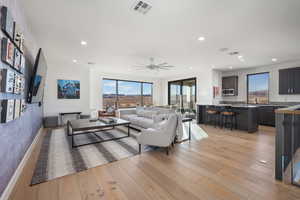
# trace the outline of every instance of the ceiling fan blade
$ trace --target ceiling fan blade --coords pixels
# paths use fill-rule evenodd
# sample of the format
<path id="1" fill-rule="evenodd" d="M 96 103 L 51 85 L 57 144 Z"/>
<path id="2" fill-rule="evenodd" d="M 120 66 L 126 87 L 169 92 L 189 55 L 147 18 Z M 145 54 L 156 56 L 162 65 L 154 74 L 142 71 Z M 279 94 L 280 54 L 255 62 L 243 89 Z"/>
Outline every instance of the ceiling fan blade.
<path id="1" fill-rule="evenodd" d="M 134 66 L 132 67 L 141 68 L 145 68 L 147 66 Z"/>
<path id="2" fill-rule="evenodd" d="M 165 66 L 158 66 L 161 68 L 174 68 L 176 66 L 167 65 Z"/>
<path id="3" fill-rule="evenodd" d="M 163 63 L 158 64 L 158 66 L 166 65 L 169 64 L 165 62 Z"/>

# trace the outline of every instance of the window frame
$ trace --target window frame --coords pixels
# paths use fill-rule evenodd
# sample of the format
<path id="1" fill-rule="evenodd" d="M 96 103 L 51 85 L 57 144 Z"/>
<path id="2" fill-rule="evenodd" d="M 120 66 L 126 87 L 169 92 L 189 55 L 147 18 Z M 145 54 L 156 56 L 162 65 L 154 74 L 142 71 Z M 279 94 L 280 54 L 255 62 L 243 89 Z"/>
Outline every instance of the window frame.
<path id="1" fill-rule="evenodd" d="M 126 82 L 131 82 L 140 83 L 141 85 L 141 106 L 144 106 L 143 95 L 143 84 L 145 83 L 150 84 L 152 85 L 151 90 L 152 104 L 153 102 L 153 82 L 140 81 L 130 80 L 119 79 L 107 78 L 102 78 L 102 80 L 105 80 L 116 81 L 116 98 L 118 103 L 119 101 L 119 87 L 118 89 L 119 83 L 117 82 L 121 81 Z M 134 107 L 121 107 L 124 108 L 136 108 Z M 104 107 L 103 100 L 102 102 L 102 107 Z M 102 99 L 103 97 L 103 92 L 102 94 Z M 119 106 L 118 104 L 117 106 Z"/>
<path id="2" fill-rule="evenodd" d="M 270 103 L 270 72 L 261 72 L 257 73 L 247 74 L 247 80 L 246 78 L 247 84 L 247 104 L 249 104 L 249 76 L 263 74 L 267 74 L 269 75 L 268 78 L 268 93 L 267 98 L 268 96 L 268 102 L 265 104 L 269 104 Z M 256 103 L 259 105 L 264 105 L 261 103 Z"/>
<path id="3" fill-rule="evenodd" d="M 177 80 L 168 81 L 168 105 L 170 105 L 171 101 L 171 84 L 174 83 L 179 82 L 180 84 L 180 95 L 183 95 L 183 82 L 186 81 L 190 81 L 194 80 L 195 82 L 195 102 L 197 102 L 197 78 L 195 77 L 190 78 Z M 182 104 L 184 103 L 182 102 L 181 102 Z"/>

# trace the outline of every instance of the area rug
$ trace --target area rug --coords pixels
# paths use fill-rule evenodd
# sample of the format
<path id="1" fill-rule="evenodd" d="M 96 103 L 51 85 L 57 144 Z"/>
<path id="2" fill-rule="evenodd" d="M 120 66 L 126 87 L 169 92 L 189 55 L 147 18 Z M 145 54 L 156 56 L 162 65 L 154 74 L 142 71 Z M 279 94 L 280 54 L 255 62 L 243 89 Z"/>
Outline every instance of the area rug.
<path id="1" fill-rule="evenodd" d="M 67 135 L 65 129 L 61 128 L 62 129 L 54 129 L 49 131 L 44 138 L 43 142 L 35 170 L 31 182 L 32 185 L 44 182 L 56 178 L 71 174 L 104 164 L 126 158 L 138 154 L 138 144 L 135 138 L 137 132 L 131 129 L 131 137 L 127 137 L 122 139 L 110 141 L 73 148 L 71 146 L 71 137 Z M 124 130 L 115 128 L 115 129 L 104 131 L 97 133 L 98 137 L 104 140 L 124 136 L 128 133 Z M 100 140 L 97 137 L 90 134 L 77 135 L 75 139 L 76 144 L 80 144 Z"/>

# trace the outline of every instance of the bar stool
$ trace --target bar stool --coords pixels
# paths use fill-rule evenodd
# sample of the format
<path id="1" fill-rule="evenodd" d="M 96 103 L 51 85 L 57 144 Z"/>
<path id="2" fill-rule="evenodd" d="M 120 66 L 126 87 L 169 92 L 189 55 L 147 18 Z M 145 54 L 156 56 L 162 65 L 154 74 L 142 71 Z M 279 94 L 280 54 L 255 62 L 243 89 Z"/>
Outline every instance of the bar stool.
<path id="1" fill-rule="evenodd" d="M 236 117 L 237 113 L 233 111 L 232 107 L 230 106 L 225 106 L 223 110 L 223 112 L 222 110 L 220 114 L 221 116 L 221 127 L 224 128 L 222 127 L 226 128 L 228 124 L 229 126 L 230 124 L 230 129 L 232 130 L 234 126 L 235 130 L 237 127 L 237 119 Z"/>
<path id="2" fill-rule="evenodd" d="M 213 124 L 215 128 L 219 123 L 219 113 L 215 106 L 207 106 L 206 111 L 206 122 L 209 124 Z"/>

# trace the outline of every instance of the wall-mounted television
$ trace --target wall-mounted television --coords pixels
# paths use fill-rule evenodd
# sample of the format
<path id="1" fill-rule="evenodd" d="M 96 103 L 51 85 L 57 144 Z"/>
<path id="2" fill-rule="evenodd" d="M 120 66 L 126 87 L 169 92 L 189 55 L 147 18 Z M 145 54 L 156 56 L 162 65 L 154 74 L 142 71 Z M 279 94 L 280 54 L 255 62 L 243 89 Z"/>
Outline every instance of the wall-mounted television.
<path id="1" fill-rule="evenodd" d="M 44 94 L 44 90 L 45 82 L 47 71 L 47 65 L 45 57 L 43 53 L 42 49 L 39 49 L 38 53 L 36 57 L 35 63 L 33 68 L 33 72 L 31 77 L 30 82 L 27 99 L 28 104 L 29 103 L 42 103 Z"/>

